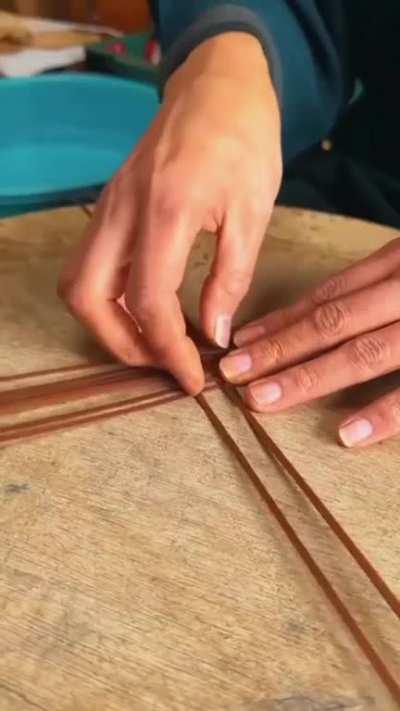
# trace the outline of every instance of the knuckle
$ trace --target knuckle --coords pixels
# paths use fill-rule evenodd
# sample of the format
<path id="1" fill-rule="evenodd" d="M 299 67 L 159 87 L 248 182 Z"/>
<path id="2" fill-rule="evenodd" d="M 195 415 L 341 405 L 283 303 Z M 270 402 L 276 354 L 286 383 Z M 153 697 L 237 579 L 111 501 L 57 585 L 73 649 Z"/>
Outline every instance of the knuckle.
<path id="1" fill-rule="evenodd" d="M 247 272 L 240 269 L 233 269 L 228 271 L 223 279 L 222 284 L 223 291 L 230 297 L 236 297 L 239 295 L 246 293 L 250 285 L 251 277 Z"/>
<path id="2" fill-rule="evenodd" d="M 295 384 L 298 390 L 302 393 L 307 394 L 315 390 L 318 384 L 319 380 L 314 368 L 309 365 L 302 365 L 296 369 L 295 374 Z"/>
<path id="3" fill-rule="evenodd" d="M 330 339 L 343 333 L 349 321 L 349 314 L 343 303 L 337 302 L 328 302 L 317 307 L 311 317 L 314 327 L 320 337 Z"/>
<path id="4" fill-rule="evenodd" d="M 344 275 L 338 274 L 331 277 L 321 284 L 317 286 L 311 295 L 311 299 L 314 304 L 318 306 L 334 299 L 346 292 L 348 288 L 347 279 Z"/>
<path id="5" fill-rule="evenodd" d="M 383 338 L 375 335 L 360 336 L 354 340 L 347 346 L 349 359 L 356 368 L 366 370 L 373 370 L 378 366 L 386 361 L 389 357 L 389 346 Z"/>
<path id="6" fill-rule="evenodd" d="M 143 296 L 133 303 L 131 302 L 127 302 L 128 307 L 134 317 L 140 325 L 145 325 L 153 320 L 158 311 L 157 307 L 155 303 L 151 297 L 143 297 Z"/>
<path id="7" fill-rule="evenodd" d="M 91 311 L 91 300 L 86 287 L 82 286 L 79 282 L 69 281 L 60 281 L 58 288 L 58 293 L 72 314 L 79 316 L 84 316 Z"/>
<path id="8" fill-rule="evenodd" d="M 181 194 L 166 190 L 162 190 L 157 194 L 152 196 L 149 207 L 151 212 L 154 212 L 161 221 L 168 223 L 176 219 L 176 217 L 181 211 L 184 205 L 184 200 Z"/>
<path id="9" fill-rule="evenodd" d="M 285 356 L 285 351 L 281 342 L 273 337 L 268 339 L 263 339 L 253 345 L 252 349 L 255 360 L 273 365 L 277 365 L 283 361 Z"/>
<path id="10" fill-rule="evenodd" d="M 205 191 L 204 180 L 200 176 L 197 181 L 191 173 L 190 178 L 186 173 L 179 169 L 174 169 L 166 168 L 153 174 L 150 181 L 149 200 L 149 207 L 153 211 L 162 219 L 169 221 L 174 220 L 182 211 L 194 206 L 201 204 L 204 200 L 204 195 Z"/>
<path id="11" fill-rule="evenodd" d="M 129 311 L 140 327 L 145 327 L 152 324 L 158 319 L 163 310 L 162 305 L 162 296 L 156 294 L 153 287 L 147 283 L 140 285 L 137 284 L 135 288 L 130 289 L 125 298 L 127 307 Z"/>
<path id="12" fill-rule="evenodd" d="M 390 430 L 396 429 L 397 431 L 400 426 L 400 392 L 395 392 L 383 398 L 375 404 L 374 409 L 375 418 L 379 423 L 381 428 L 386 428 Z"/>
<path id="13" fill-rule="evenodd" d="M 387 411 L 385 407 L 387 413 L 387 417 L 389 417 L 391 422 L 397 425 L 400 425 L 400 394 L 395 392 L 389 399 L 387 406 Z"/>

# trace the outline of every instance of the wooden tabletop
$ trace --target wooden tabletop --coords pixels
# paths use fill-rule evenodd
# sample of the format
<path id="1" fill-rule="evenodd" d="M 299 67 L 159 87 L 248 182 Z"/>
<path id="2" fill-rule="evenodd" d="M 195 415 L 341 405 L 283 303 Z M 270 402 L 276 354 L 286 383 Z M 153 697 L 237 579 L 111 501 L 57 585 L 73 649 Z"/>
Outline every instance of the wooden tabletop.
<path id="1" fill-rule="evenodd" d="M 226 708 L 235 711 L 391 711 L 398 708 L 249 484 L 241 468 L 214 431 L 195 401 L 186 398 L 178 403 L 0 448 L 0 711 L 219 711 Z M 400 452 L 398 439 L 360 452 L 345 451 L 336 444 L 336 426 L 343 413 L 399 379 L 395 377 L 260 421 L 399 596 L 400 592 Z M 88 219 L 82 210 L 72 208 L 0 221 L 0 376 L 73 364 L 98 355 L 98 349 L 55 298 L 56 277 L 70 247 L 78 242 Z M 241 319 L 293 298 L 305 287 L 398 235 L 392 230 L 352 220 L 296 210 L 277 209 L 263 247 L 252 292 L 242 310 Z M 293 485 L 258 446 L 239 414 L 218 391 L 205 395 L 250 460 L 393 674 L 400 676 L 400 625 L 361 571 Z M 195 321 L 197 299 L 212 250 L 212 240 L 204 235 L 196 245 L 181 296 L 187 312 Z M 0 426 L 27 417 L 19 415 L 0 418 Z"/>

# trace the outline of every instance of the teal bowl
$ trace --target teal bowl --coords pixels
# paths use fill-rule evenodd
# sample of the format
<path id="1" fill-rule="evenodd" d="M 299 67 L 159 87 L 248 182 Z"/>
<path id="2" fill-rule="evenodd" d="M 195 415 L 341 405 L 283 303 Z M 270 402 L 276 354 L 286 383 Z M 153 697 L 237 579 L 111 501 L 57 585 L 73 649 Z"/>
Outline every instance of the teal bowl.
<path id="1" fill-rule="evenodd" d="M 101 75 L 77 74 L 55 74 L 26 79 L 4 80 L 0 82 L 0 216 L 13 215 L 87 199 L 95 195 L 112 176 L 130 153 L 153 119 L 159 107 L 156 87 L 139 82 Z"/>

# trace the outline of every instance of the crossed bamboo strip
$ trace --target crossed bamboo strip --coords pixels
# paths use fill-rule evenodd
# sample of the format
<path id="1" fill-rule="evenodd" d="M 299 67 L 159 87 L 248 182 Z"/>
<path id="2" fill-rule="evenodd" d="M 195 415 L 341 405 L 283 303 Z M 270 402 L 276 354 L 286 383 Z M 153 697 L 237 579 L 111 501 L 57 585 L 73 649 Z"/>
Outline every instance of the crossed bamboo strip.
<path id="1" fill-rule="evenodd" d="M 151 391 L 115 402 L 110 402 L 81 410 L 53 415 L 6 426 L 0 427 L 0 445 L 6 445 L 16 441 L 96 422 L 121 415 L 140 411 L 158 405 L 165 404 L 188 397 L 177 385 L 169 375 L 157 373 L 156 369 L 146 368 L 133 369 L 121 366 L 110 370 L 97 372 L 75 378 L 55 381 L 26 386 L 18 389 L 11 389 L 0 392 L 0 416 L 19 413 L 24 413 L 54 405 L 63 405 L 70 402 L 83 400 L 89 397 L 97 397 L 119 392 L 126 394 L 131 391 L 134 393 L 138 386 L 153 387 Z M 92 363 L 63 368 L 15 375 L 16 380 L 30 380 L 42 376 L 58 376 L 72 370 L 77 371 L 95 367 Z M 216 385 L 210 374 L 206 379 L 205 390 L 211 390 Z M 13 376 L 5 376 L 3 382 L 10 382 Z M 205 361 L 210 357 L 205 354 Z"/>
<path id="2" fill-rule="evenodd" d="M 23 412 L 120 391 L 125 393 L 136 389 L 138 385 L 156 385 L 158 389 L 120 401 L 103 404 L 80 411 L 63 413 L 0 428 L 0 445 L 10 444 L 16 441 L 76 427 L 174 402 L 186 397 L 170 376 L 157 374 L 154 369 L 142 368 L 135 370 L 122 366 L 104 370 L 109 365 L 106 361 L 102 365 L 90 363 L 50 370 L 15 375 L 15 380 L 34 379 L 40 376 L 58 376 L 71 372 L 96 368 L 95 372 L 64 380 L 58 380 L 0 392 L 0 415 Z M 387 689 L 400 706 L 400 685 L 393 676 L 327 578 L 272 497 L 245 456 L 202 393 L 197 399 L 199 405 L 239 462 L 266 505 L 279 524 Z M 216 365 L 212 362 L 213 352 L 203 354 L 204 363 L 208 363 L 205 392 L 218 387 L 240 411 L 263 449 L 289 475 L 325 521 L 397 617 L 400 618 L 400 601 L 333 515 L 244 404 L 236 389 L 212 375 Z M 5 376 L 0 382 L 11 382 L 14 376 Z"/>
<path id="3" fill-rule="evenodd" d="M 122 389 L 125 393 L 139 384 L 150 384 L 156 372 L 145 368 L 135 372 L 122 366 L 104 371 L 109 362 L 80 364 L 57 369 L 0 377 L 0 384 L 11 382 L 102 368 L 102 371 L 66 380 L 25 387 L 0 393 L 0 415 L 37 409 L 45 406 L 69 402 L 87 397 L 108 394 Z M 400 708 L 400 685 L 377 652 L 333 586 L 325 575 L 261 480 L 249 461 L 202 393 L 197 399 L 199 405 L 219 435 L 235 456 L 269 510 L 274 517 L 375 671 Z M 218 387 L 240 411 L 264 451 L 293 480 L 362 570 L 396 616 L 400 618 L 400 601 L 381 576 L 307 482 L 244 404 L 236 389 L 211 375 L 212 367 L 207 374 L 205 392 Z M 174 402 L 186 396 L 168 376 L 162 376 L 162 386 L 157 390 L 116 402 L 108 403 L 76 412 L 62 414 L 0 428 L 0 444 L 9 444 L 15 441 L 74 427 Z M 92 213 L 91 208 L 82 208 L 89 217 Z M 205 355 L 205 361 L 213 356 L 211 352 Z"/>
<path id="4" fill-rule="evenodd" d="M 61 404 L 89 397 L 109 394 L 113 392 L 135 390 L 138 385 L 151 385 L 162 380 L 162 388 L 118 402 L 110 403 L 78 412 L 74 412 L 46 418 L 31 422 L 0 428 L 0 442 L 5 443 L 9 437 L 18 432 L 18 437 L 29 436 L 27 432 L 41 434 L 46 432 L 46 425 L 57 421 L 57 429 L 61 429 L 64 422 L 69 427 L 75 424 L 89 423 L 100 415 L 109 416 L 137 410 L 142 405 L 153 406 L 158 403 L 168 402 L 185 397 L 170 377 L 164 374 L 157 377 L 157 372 L 149 368 L 133 369 L 121 366 L 113 369 L 94 373 L 76 378 L 29 386 L 18 390 L 12 389 L 0 392 L 0 415 L 25 412 L 52 405 Z M 282 465 L 361 567 L 396 615 L 400 618 L 400 601 L 386 585 L 378 573 L 350 538 L 333 515 L 270 437 L 251 412 L 245 408 L 237 390 L 220 380 L 219 386 L 230 400 L 238 406 L 262 447 Z M 3 381 L 34 378 L 43 375 L 59 375 L 71 370 L 76 371 L 96 367 L 91 363 L 50 370 L 6 376 Z M 209 374 L 206 381 L 206 391 L 216 386 L 215 379 Z"/>
<path id="5" fill-rule="evenodd" d="M 204 396 L 200 395 L 196 398 L 199 405 L 210 421 L 215 429 L 241 465 L 256 490 L 274 517 L 335 610 L 340 617 L 355 641 L 395 701 L 400 705 L 400 685 L 373 646 L 350 611 L 324 573 L 263 483 L 247 458 L 230 434 L 220 418 L 216 414 Z M 233 399 L 242 412 L 244 412 L 244 403 L 242 408 L 240 396 L 235 395 Z M 271 454 L 265 439 L 262 445 L 269 456 Z M 355 545 L 352 541 L 352 548 L 355 549 Z M 281 450 L 275 445 L 276 450 Z M 367 563 L 372 570 L 371 564 Z M 381 592 L 379 586 L 377 591 Z"/>

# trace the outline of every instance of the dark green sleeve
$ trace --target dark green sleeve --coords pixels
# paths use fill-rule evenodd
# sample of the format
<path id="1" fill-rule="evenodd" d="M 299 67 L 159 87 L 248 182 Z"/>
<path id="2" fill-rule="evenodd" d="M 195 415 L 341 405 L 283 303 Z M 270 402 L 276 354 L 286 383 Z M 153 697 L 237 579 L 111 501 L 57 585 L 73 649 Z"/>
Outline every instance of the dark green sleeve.
<path id="1" fill-rule="evenodd" d="M 226 31 L 247 31 L 259 39 L 267 56 L 282 110 L 284 159 L 286 163 L 324 137 L 330 131 L 347 102 L 352 81 L 348 68 L 346 18 L 344 8 L 346 0 L 240 0 L 233 2 L 210 0 L 158 0 L 159 31 L 165 58 L 163 68 L 164 80 L 185 60 L 194 47 L 206 39 Z"/>

